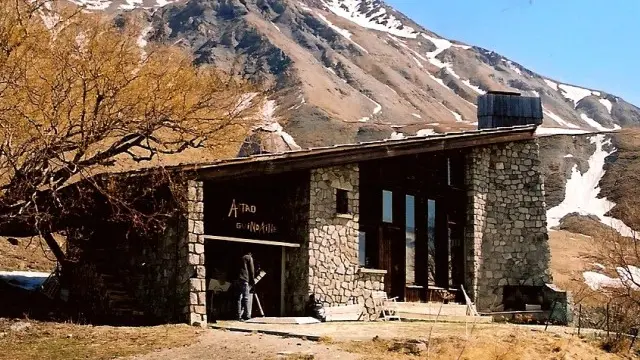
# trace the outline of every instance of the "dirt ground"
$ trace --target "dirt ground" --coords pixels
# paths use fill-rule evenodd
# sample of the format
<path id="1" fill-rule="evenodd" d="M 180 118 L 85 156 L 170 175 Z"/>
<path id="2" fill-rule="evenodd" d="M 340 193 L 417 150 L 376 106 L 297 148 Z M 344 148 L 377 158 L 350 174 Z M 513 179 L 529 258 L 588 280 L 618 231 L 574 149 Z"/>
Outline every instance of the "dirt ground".
<path id="1" fill-rule="evenodd" d="M 410 333 L 401 331 L 394 336 L 375 336 L 365 340 L 351 340 L 338 337 L 327 337 L 318 342 L 253 333 L 242 333 L 220 330 L 211 330 L 202 334 L 201 342 L 184 348 L 165 350 L 131 358 L 129 360 L 188 360 L 222 359 L 229 360 L 258 359 L 372 359 L 376 360 L 447 359 L 499 359 L 503 360 L 518 359 L 532 360 L 547 359 L 617 359 L 632 358 L 630 354 L 619 355 L 607 353 L 599 348 L 596 341 L 582 338 L 564 333 L 546 332 L 526 327 L 511 325 L 487 325 L 470 332 L 468 338 L 458 325 L 450 328 L 449 324 L 430 324 L 422 323 L 414 328 L 417 336 L 406 336 Z M 431 344 L 428 348 L 424 346 L 419 353 L 409 353 L 406 348 L 397 348 L 398 343 L 405 344 L 408 339 Z M 353 331 L 359 331 L 360 326 L 354 324 Z M 395 335 L 391 331 L 388 335 Z"/>

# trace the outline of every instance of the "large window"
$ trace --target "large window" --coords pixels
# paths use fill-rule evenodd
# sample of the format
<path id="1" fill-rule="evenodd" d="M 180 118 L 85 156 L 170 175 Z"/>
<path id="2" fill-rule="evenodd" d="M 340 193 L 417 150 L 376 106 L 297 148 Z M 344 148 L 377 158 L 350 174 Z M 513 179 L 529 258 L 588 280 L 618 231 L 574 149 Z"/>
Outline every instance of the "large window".
<path id="1" fill-rule="evenodd" d="M 382 218 L 383 222 L 388 223 L 393 223 L 393 195 L 392 191 L 386 190 L 382 190 Z"/>
<path id="2" fill-rule="evenodd" d="M 405 195 L 405 202 L 406 215 L 405 220 L 405 247 L 406 265 L 405 269 L 406 279 L 406 285 L 415 285 L 416 283 L 415 271 L 416 259 L 416 242 L 415 219 L 415 197 L 412 195 Z"/>
<path id="3" fill-rule="evenodd" d="M 427 201 L 427 225 L 428 247 L 428 260 L 427 264 L 428 268 L 428 285 L 435 285 L 436 274 L 435 271 L 435 262 L 436 248 L 435 244 L 436 240 L 436 204 L 435 200 L 429 199 Z"/>

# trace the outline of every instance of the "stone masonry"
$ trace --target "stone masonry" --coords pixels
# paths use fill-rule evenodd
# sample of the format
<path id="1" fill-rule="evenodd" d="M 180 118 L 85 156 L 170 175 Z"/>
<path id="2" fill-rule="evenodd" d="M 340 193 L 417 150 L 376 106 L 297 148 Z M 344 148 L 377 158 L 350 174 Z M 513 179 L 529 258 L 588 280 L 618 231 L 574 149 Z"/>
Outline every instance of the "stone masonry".
<path id="1" fill-rule="evenodd" d="M 540 170 L 538 143 L 533 140 L 493 145 L 481 148 L 474 148 L 468 156 L 466 178 L 469 202 L 467 214 L 467 230 L 465 236 L 467 275 L 467 286 L 479 310 L 495 310 L 502 302 L 502 293 L 504 285 L 531 285 L 540 286 L 551 281 L 549 268 L 550 254 L 546 224 L 543 181 Z"/>
<path id="2" fill-rule="evenodd" d="M 187 238 L 180 242 L 182 261 L 184 265 L 181 269 L 182 276 L 179 278 L 187 280 L 182 285 L 184 292 L 184 299 L 188 300 L 183 308 L 183 315 L 190 325 L 196 325 L 205 326 L 207 322 L 206 307 L 206 289 L 204 244 L 203 201 L 203 183 L 199 181 L 188 181 L 188 196 L 187 200 L 188 218 L 188 233 Z"/>
<path id="3" fill-rule="evenodd" d="M 353 304 L 363 304 L 367 310 L 366 320 L 376 318 L 378 313 L 372 298 L 372 291 L 384 290 L 384 274 L 368 272 L 359 268 L 358 255 L 359 205 L 359 169 L 356 164 L 337 167 L 316 169 L 311 171 L 310 191 L 309 242 L 309 292 L 329 306 Z M 348 190 L 348 214 L 336 214 L 336 189 Z"/>

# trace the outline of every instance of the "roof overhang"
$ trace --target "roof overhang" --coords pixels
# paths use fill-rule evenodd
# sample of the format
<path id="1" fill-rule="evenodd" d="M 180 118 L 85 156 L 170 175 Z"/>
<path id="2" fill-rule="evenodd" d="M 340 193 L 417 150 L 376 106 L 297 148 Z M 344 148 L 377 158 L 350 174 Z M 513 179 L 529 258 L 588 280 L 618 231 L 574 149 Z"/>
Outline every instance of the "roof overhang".
<path id="1" fill-rule="evenodd" d="M 193 173 L 199 180 L 206 180 L 233 177 L 244 177 L 273 174 L 317 168 L 335 166 L 401 156 L 469 148 L 507 142 L 522 141 L 535 139 L 536 125 L 521 126 L 438 134 L 426 136 L 417 136 L 396 140 L 387 140 L 309 149 L 272 154 L 265 154 L 233 159 L 218 161 L 214 163 L 189 165 L 180 165 L 177 170 Z"/>

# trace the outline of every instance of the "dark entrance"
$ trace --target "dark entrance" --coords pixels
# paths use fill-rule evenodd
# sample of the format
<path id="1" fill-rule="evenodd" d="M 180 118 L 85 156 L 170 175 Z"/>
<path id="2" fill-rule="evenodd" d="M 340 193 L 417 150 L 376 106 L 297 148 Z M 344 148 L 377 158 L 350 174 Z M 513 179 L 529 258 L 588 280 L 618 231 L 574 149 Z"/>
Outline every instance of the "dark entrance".
<path id="1" fill-rule="evenodd" d="M 287 292 L 296 291 L 287 282 L 285 278 L 287 251 L 299 248 L 304 237 L 300 236 L 300 231 L 304 231 L 308 222 L 308 212 L 309 174 L 305 172 L 292 172 L 284 174 L 240 179 L 222 182 L 204 182 L 204 214 L 206 279 L 208 286 L 207 296 L 210 315 L 219 318 L 235 318 L 234 310 L 236 303 L 234 288 L 228 286 L 237 276 L 239 260 L 246 251 L 252 251 L 257 275 L 261 269 L 267 274 L 255 285 L 265 316 L 284 316 L 289 308 L 285 301 Z M 252 311 L 253 316 L 259 316 L 255 301 Z M 218 286 L 219 281 L 225 283 L 223 287 Z"/>
<path id="2" fill-rule="evenodd" d="M 385 289 L 390 297 L 398 297 L 401 301 L 446 301 L 455 299 L 464 280 L 464 251 L 463 247 L 464 219 L 466 208 L 466 193 L 464 189 L 464 157 L 461 152 L 401 157 L 397 159 L 362 163 L 360 173 L 361 208 L 360 227 L 360 253 L 362 266 L 387 270 Z"/>

